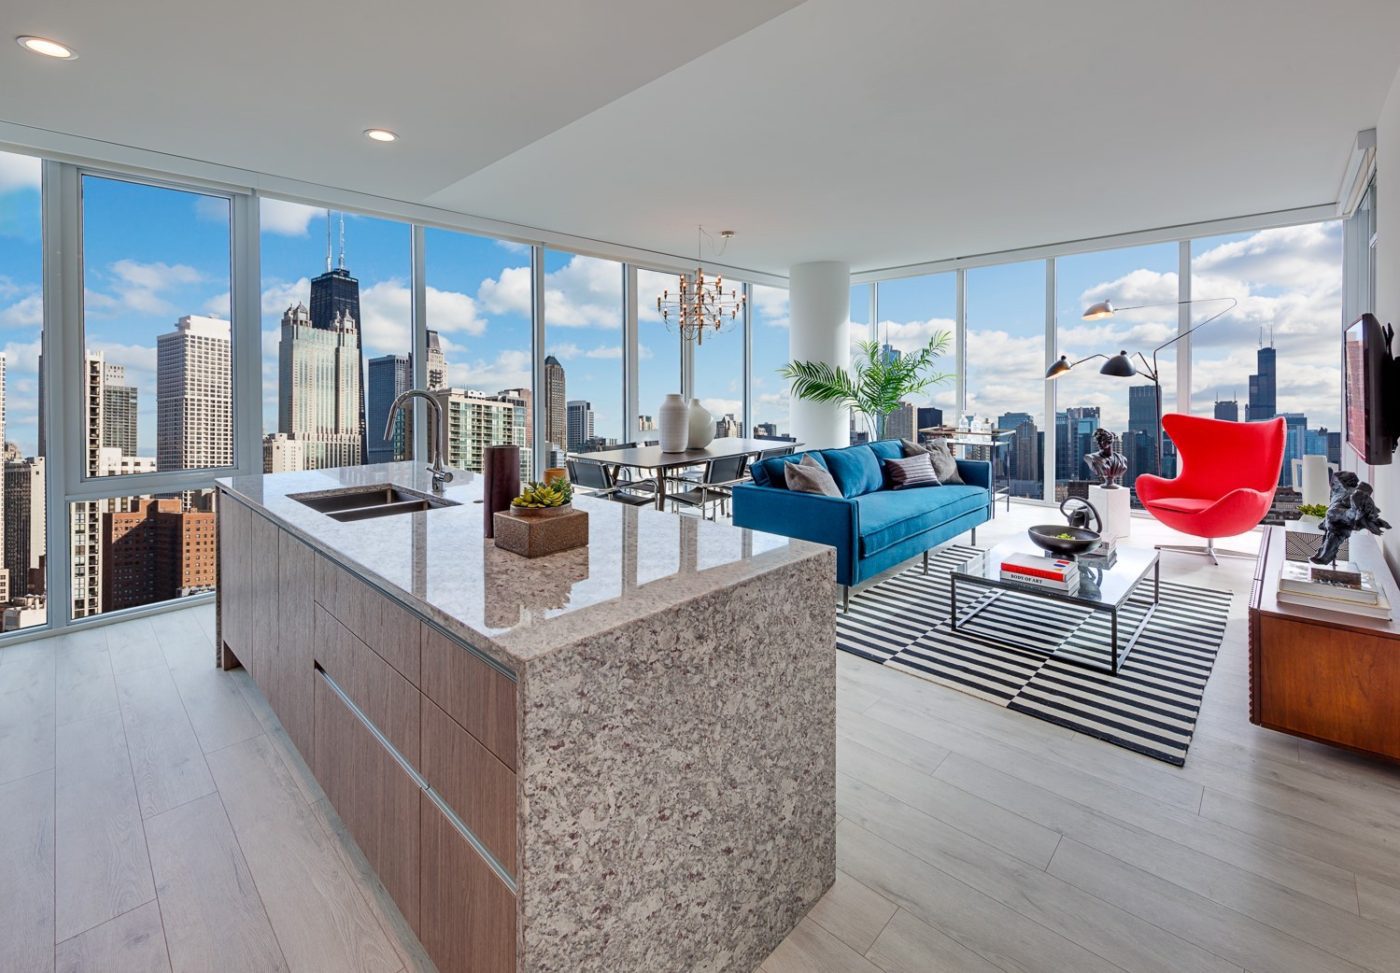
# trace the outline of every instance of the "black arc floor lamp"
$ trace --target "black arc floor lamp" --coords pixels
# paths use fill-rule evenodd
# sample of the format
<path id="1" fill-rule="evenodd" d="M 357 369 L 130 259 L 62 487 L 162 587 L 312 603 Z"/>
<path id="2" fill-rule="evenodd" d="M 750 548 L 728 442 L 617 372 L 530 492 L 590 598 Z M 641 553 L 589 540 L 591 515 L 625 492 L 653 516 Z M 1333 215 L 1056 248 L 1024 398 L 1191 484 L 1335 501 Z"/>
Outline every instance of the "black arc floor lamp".
<path id="1" fill-rule="evenodd" d="M 1156 470 L 1159 477 L 1162 473 L 1163 450 L 1161 388 L 1157 357 L 1159 352 L 1214 321 L 1238 306 L 1236 298 L 1211 298 L 1171 302 L 1163 302 L 1117 308 L 1108 300 L 1096 302 L 1084 311 L 1082 319 L 1088 321 L 1105 319 L 1120 311 L 1167 306 L 1187 306 L 1199 303 L 1228 302 L 1226 307 L 1153 349 L 1150 363 L 1141 351 L 1130 354 L 1125 349 L 1112 356 L 1097 353 L 1071 363 L 1064 354 L 1045 372 L 1046 380 L 1055 380 L 1069 373 L 1073 367 L 1095 359 L 1105 359 L 1099 374 L 1120 378 L 1130 378 L 1140 374 L 1149 379 L 1155 387 L 1155 405 L 1156 428 L 1155 436 Z M 1139 368 L 1133 361 L 1134 355 L 1143 366 Z"/>

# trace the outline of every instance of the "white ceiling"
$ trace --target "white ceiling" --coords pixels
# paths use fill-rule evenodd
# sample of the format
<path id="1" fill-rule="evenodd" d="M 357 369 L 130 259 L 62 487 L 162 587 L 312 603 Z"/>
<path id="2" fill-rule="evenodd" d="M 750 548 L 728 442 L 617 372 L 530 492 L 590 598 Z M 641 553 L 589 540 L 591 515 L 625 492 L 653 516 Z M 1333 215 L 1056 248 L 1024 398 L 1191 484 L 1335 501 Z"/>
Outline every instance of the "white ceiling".
<path id="1" fill-rule="evenodd" d="M 9 0 L 3 20 L 10 32 L 57 36 L 82 52 L 76 63 L 46 63 L 9 43 L 0 50 L 0 119 L 667 253 L 693 255 L 696 224 L 738 230 L 725 262 L 778 274 L 804 259 L 838 259 L 869 269 L 1332 202 L 1356 131 L 1372 126 L 1400 62 L 1400 4 L 1392 0 L 1177 0 L 999 0 L 713 0 L 701 5 L 655 0 L 403 3 L 248 0 L 234 8 L 156 0 Z M 370 124 L 396 129 L 404 138 L 393 146 L 371 145 L 358 134 Z"/>

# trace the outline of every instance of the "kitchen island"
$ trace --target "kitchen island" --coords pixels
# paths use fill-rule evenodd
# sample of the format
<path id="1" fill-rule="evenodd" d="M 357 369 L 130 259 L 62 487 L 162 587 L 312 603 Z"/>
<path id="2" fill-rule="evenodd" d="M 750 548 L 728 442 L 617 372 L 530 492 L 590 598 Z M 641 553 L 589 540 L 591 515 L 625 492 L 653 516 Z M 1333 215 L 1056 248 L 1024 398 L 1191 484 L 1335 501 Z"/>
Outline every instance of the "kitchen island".
<path id="1" fill-rule="evenodd" d="M 413 930 L 443 973 L 732 971 L 751 973 L 835 881 L 835 567 L 832 549 L 664 512 L 583 498 L 575 503 L 589 514 L 589 546 L 531 561 L 500 550 L 484 536 L 480 478 L 462 472 L 431 505 L 431 477 L 420 465 L 404 463 L 220 480 L 220 665 L 247 667 Z M 384 510 L 360 510 L 377 491 Z"/>

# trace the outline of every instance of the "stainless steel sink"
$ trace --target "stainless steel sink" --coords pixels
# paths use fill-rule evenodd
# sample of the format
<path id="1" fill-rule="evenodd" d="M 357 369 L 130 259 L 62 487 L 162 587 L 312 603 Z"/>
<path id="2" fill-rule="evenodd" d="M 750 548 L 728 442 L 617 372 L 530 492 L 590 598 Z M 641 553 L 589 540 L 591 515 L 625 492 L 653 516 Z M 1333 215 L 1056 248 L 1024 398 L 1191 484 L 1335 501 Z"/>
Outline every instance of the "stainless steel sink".
<path id="1" fill-rule="evenodd" d="M 341 490 L 294 495 L 288 495 L 294 500 L 339 521 L 349 522 L 460 505 L 457 502 L 389 484 L 366 487 L 352 487 Z"/>

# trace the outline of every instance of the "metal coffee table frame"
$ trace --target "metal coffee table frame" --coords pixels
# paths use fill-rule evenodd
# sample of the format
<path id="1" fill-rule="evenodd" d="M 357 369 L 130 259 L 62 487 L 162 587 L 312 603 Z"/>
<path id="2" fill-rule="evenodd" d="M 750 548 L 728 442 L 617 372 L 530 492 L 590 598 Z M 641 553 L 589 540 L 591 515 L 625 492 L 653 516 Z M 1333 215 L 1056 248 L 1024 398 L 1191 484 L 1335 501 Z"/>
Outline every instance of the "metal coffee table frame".
<path id="1" fill-rule="evenodd" d="M 1116 675 L 1136 644 L 1160 604 L 1160 556 L 1153 550 L 1151 560 L 1139 569 L 1138 577 L 1125 588 L 1121 596 L 1112 602 L 1086 595 L 1082 588 L 1078 594 L 971 573 L 965 568 L 978 559 L 987 559 L 1000 549 L 995 547 L 951 572 L 950 619 L 953 632 L 966 624 L 1009 591 L 1086 607 L 1097 613 L 1107 612 L 1110 616 L 1109 666 L 1101 666 L 1067 655 L 1061 657 L 1064 661 L 1099 671 L 1105 671 Z M 1151 604 L 1120 649 L 1119 642 L 1119 615 L 1122 607 L 1145 579 L 1149 568 L 1152 574 L 1153 595 Z M 981 599 L 970 608 L 960 613 L 958 603 L 958 588 L 960 583 L 992 590 L 991 597 Z M 1002 644 L 1023 650 L 1027 648 L 994 635 L 988 636 L 982 635 Z M 1100 570 L 1109 572 L 1115 569 L 1081 565 L 1081 571 Z M 1054 657 L 1065 642 L 1046 653 L 1047 657 Z M 999 556 L 995 568 L 999 572 L 1001 560 Z"/>

